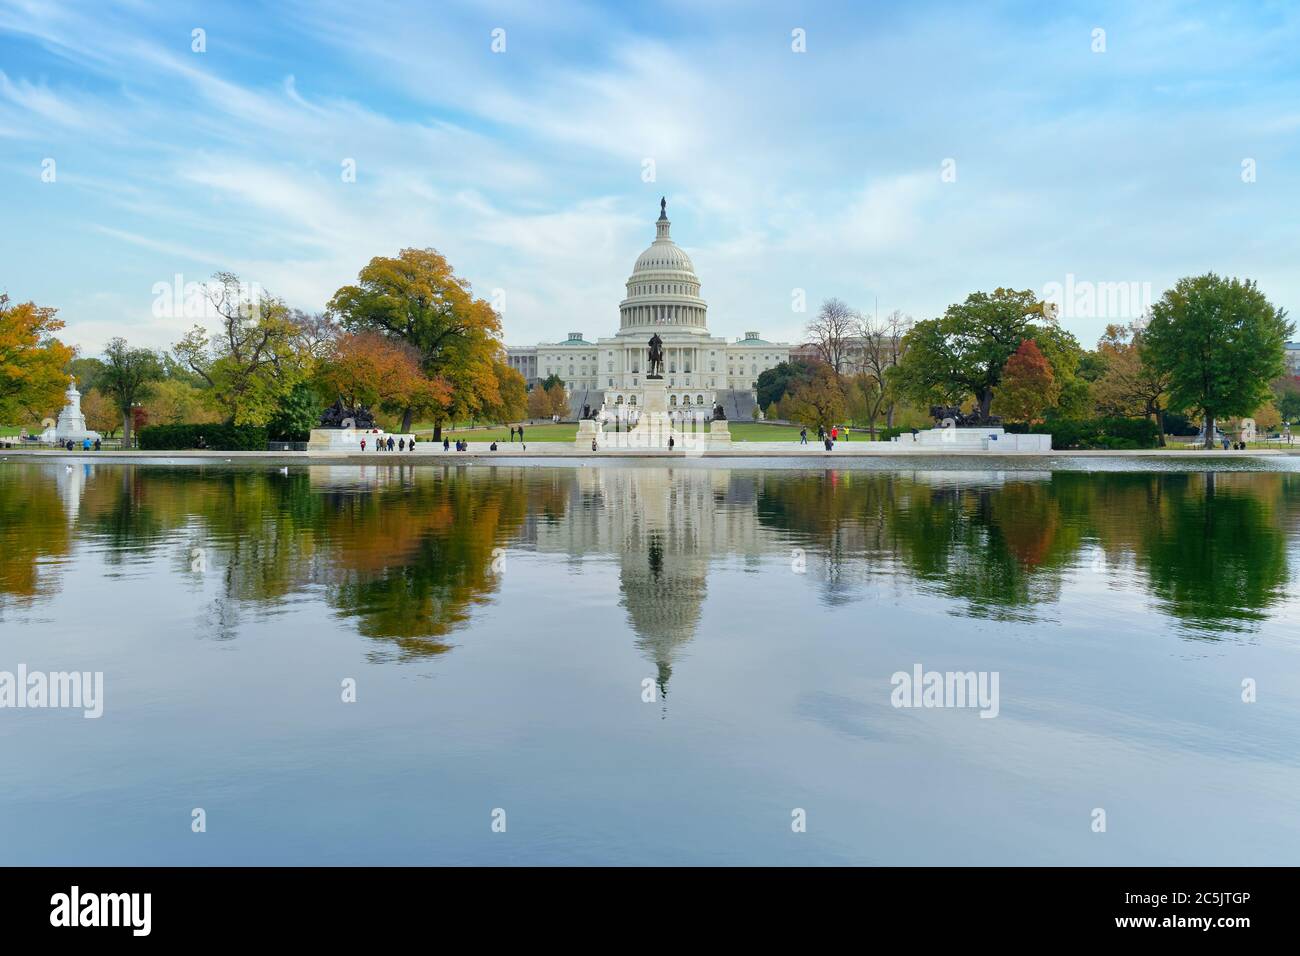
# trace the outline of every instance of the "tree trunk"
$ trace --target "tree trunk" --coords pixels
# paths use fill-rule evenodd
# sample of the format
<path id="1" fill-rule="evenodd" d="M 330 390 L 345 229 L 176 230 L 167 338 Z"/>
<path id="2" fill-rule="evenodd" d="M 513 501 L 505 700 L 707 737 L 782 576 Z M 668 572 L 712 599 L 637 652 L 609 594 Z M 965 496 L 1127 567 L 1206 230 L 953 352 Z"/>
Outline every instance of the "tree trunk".
<path id="1" fill-rule="evenodd" d="M 1214 437 L 1215 419 L 1212 413 L 1208 410 L 1203 409 L 1203 420 L 1205 424 L 1205 443 L 1204 447 L 1207 449 L 1213 449 L 1215 444 Z"/>
<path id="2" fill-rule="evenodd" d="M 1158 446 L 1162 448 L 1166 447 L 1165 430 L 1165 423 L 1164 408 L 1157 406 L 1155 412 L 1156 419 L 1158 426 Z"/>
<path id="3" fill-rule="evenodd" d="M 129 450 L 132 446 L 132 432 L 131 428 L 132 424 L 132 414 L 130 408 L 123 413 L 123 430 L 122 447 Z"/>
<path id="4" fill-rule="evenodd" d="M 895 406 L 892 402 L 887 406 L 886 413 L 886 427 L 892 429 L 894 425 Z"/>
<path id="5" fill-rule="evenodd" d="M 442 441 L 442 426 L 441 422 L 435 422 L 432 440 L 436 442 Z"/>
<path id="6" fill-rule="evenodd" d="M 401 429 L 401 434 L 410 434 L 412 425 L 413 409 L 411 406 L 407 406 L 403 414 Z"/>
<path id="7" fill-rule="evenodd" d="M 985 386 L 981 395 L 979 405 L 979 410 L 981 418 L 987 420 L 992 399 L 992 386 Z"/>

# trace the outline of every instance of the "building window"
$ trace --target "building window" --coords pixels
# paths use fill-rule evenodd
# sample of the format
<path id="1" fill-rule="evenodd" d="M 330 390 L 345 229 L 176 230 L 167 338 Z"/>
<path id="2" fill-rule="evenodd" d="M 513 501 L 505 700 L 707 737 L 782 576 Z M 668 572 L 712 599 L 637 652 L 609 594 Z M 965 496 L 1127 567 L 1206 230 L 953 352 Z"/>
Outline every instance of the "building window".
<path id="1" fill-rule="evenodd" d="M 628 401 L 628 405 L 635 406 L 637 403 L 635 394 L 629 397 Z M 633 384 L 635 385 L 635 380 Z"/>
<path id="2" fill-rule="evenodd" d="M 702 395 L 697 395 L 696 400 L 696 404 L 700 406 L 704 405 L 704 400 Z"/>
<path id="3" fill-rule="evenodd" d="M 677 394 L 670 395 L 670 405 L 674 407 L 678 405 Z"/>

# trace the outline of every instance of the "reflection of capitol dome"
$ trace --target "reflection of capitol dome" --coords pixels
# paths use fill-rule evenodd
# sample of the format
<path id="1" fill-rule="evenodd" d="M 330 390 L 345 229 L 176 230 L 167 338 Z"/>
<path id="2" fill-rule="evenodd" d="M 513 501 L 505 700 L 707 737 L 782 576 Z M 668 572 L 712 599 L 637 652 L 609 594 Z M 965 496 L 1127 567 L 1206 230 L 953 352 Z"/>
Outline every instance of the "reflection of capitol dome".
<path id="1" fill-rule="evenodd" d="M 637 646 L 657 664 L 659 689 L 664 693 L 671 671 L 671 663 L 677 649 L 692 639 L 698 626 L 706 590 L 707 562 L 699 561 L 678 543 L 665 551 L 665 537 L 652 531 L 641 543 L 641 552 L 624 554 L 620 576 L 621 603 L 628 613 L 630 623 L 637 636 Z"/>
<path id="2" fill-rule="evenodd" d="M 631 275 L 627 281 L 627 296 L 620 305 L 620 335 L 643 334 L 647 328 L 662 331 L 672 330 L 707 333 L 707 304 L 700 296 L 700 283 L 690 258 L 670 237 L 671 224 L 666 215 L 666 201 L 661 199 L 661 212 L 656 225 L 656 238 L 648 248 L 638 256 Z"/>

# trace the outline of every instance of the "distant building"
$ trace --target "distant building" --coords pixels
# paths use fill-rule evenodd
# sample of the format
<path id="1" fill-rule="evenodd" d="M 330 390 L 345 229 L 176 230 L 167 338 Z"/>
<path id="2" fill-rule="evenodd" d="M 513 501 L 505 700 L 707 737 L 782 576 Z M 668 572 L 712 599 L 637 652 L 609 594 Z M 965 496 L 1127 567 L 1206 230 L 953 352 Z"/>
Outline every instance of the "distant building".
<path id="1" fill-rule="evenodd" d="M 663 341 L 664 369 L 670 412 L 680 419 L 707 419 L 716 403 L 722 404 L 729 418 L 748 419 L 753 412 L 758 375 L 789 359 L 791 345 L 766 341 L 755 330 L 732 342 L 708 332 L 706 301 L 700 297 L 700 283 L 688 255 L 671 239 L 665 201 L 661 205 L 654 242 L 638 257 L 626 285 L 627 294 L 619 305 L 620 321 L 616 335 L 590 342 L 579 332 L 570 332 L 564 341 L 506 348 L 507 363 L 522 373 L 529 385 L 557 374 L 566 384 L 574 416 L 586 406 L 621 418 L 634 419 L 640 405 L 650 337 L 657 332 Z"/>
<path id="2" fill-rule="evenodd" d="M 1287 369 L 1287 374 L 1292 377 L 1300 378 L 1300 342 L 1287 342 L 1285 345 L 1285 361 Z"/>

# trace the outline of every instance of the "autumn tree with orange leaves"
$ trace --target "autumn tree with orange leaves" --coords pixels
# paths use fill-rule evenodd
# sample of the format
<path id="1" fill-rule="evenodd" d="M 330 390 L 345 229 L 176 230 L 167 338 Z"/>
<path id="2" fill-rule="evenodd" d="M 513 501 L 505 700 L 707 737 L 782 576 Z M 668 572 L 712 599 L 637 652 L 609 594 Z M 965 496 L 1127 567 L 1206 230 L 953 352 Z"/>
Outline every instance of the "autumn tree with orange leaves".
<path id="1" fill-rule="evenodd" d="M 64 323 L 58 319 L 54 308 L 37 306 L 32 302 L 11 304 L 8 294 L 0 293 L 0 423 L 16 424 L 23 420 L 37 420 L 61 407 L 69 376 L 65 370 L 74 355 L 74 350 L 54 337 L 54 333 L 63 328 Z"/>
<path id="2" fill-rule="evenodd" d="M 413 347 L 376 332 L 343 333 L 333 343 L 317 375 L 321 387 L 327 394 L 338 395 L 349 408 L 361 405 L 394 413 L 412 412 L 437 416 L 444 414 L 451 401 L 451 387 L 440 377 L 429 378 L 421 368 L 418 355 Z M 405 422 L 402 430 L 409 430 Z"/>
<path id="3" fill-rule="evenodd" d="M 501 322 L 490 302 L 474 296 L 468 281 L 455 275 L 446 259 L 434 249 L 402 249 L 397 257 L 375 257 L 362 269 L 355 284 L 340 288 L 329 303 L 328 313 L 351 332 L 374 332 L 414 348 L 421 370 L 432 380 L 443 380 L 450 388 L 450 404 L 433 415 L 436 439 L 440 437 L 442 423 L 487 416 L 503 405 L 497 369 L 501 350 Z M 418 407 L 410 404 L 402 410 L 402 432 L 409 432 Z"/>
<path id="4" fill-rule="evenodd" d="M 993 410 L 1009 420 L 1028 423 L 1040 419 L 1045 410 L 1055 402 L 1058 392 L 1055 376 L 1052 367 L 1034 340 L 1026 338 L 1008 359 L 1003 368 L 1000 382 L 994 393 Z"/>

